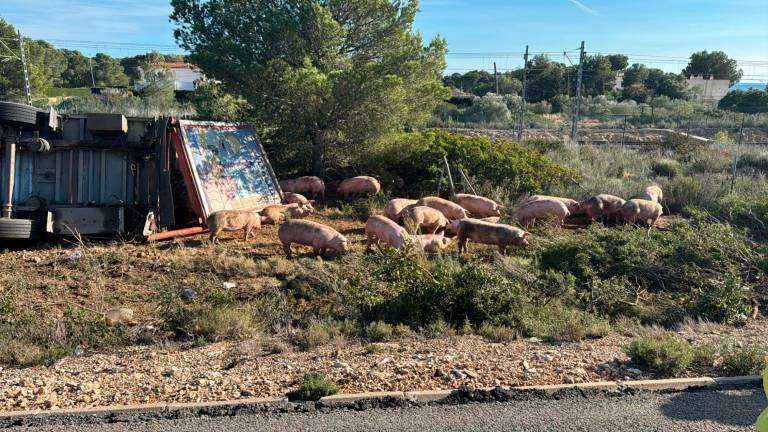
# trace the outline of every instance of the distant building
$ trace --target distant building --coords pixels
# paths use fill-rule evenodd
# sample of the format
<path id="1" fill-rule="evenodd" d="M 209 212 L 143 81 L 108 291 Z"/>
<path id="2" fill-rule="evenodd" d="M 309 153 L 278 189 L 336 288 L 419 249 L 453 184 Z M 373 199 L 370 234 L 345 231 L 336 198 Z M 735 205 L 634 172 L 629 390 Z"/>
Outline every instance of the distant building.
<path id="1" fill-rule="evenodd" d="M 719 102 L 728 92 L 730 87 L 730 83 L 728 79 L 722 80 L 717 80 L 710 76 L 708 80 L 701 76 L 694 75 L 688 78 L 688 83 L 689 87 L 694 88 L 701 89 L 701 93 L 706 104 L 716 108 Z"/>
<path id="2" fill-rule="evenodd" d="M 623 88 L 622 81 L 623 83 L 624 74 L 624 70 L 620 70 L 615 72 L 615 80 L 613 88 L 613 90 L 622 90 Z"/>
<path id="3" fill-rule="evenodd" d="M 172 74 L 174 79 L 174 90 L 179 91 L 195 91 L 200 82 L 204 80 L 204 76 L 199 67 L 193 64 L 184 62 L 162 62 L 152 65 L 153 68 L 169 70 Z M 135 90 L 140 90 L 147 86 L 149 82 L 146 78 L 146 71 L 139 67 L 140 80 L 136 81 L 135 86 Z"/>

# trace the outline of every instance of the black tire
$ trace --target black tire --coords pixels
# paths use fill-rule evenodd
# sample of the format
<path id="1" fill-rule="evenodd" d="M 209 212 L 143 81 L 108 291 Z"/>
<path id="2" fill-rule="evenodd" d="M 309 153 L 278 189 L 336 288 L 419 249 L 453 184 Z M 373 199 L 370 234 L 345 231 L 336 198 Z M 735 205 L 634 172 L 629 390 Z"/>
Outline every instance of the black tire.
<path id="1" fill-rule="evenodd" d="M 33 106 L 10 102 L 0 102 L 0 124 L 4 124 L 22 127 L 36 127 L 37 123 L 37 116 L 38 110 Z"/>
<path id="2" fill-rule="evenodd" d="M 31 219 L 18 219 L 0 218 L 0 240 L 35 240 L 39 238 L 42 231 L 42 225 L 39 221 Z"/>

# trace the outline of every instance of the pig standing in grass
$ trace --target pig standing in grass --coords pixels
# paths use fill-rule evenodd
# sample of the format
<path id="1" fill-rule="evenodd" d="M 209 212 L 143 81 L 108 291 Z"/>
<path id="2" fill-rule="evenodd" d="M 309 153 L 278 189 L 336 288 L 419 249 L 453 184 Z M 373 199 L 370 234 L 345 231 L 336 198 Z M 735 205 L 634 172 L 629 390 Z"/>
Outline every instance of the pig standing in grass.
<path id="1" fill-rule="evenodd" d="M 621 210 L 622 217 L 629 224 L 633 224 L 637 222 L 642 222 L 648 225 L 648 233 L 650 236 L 650 231 L 653 226 L 659 217 L 662 215 L 663 211 L 661 204 L 654 201 L 641 199 L 631 199 L 625 203 Z"/>
<path id="2" fill-rule="evenodd" d="M 454 236 L 458 233 L 458 226 L 462 219 L 458 219 L 453 221 L 452 221 L 447 225 L 445 229 L 444 234 Z M 498 223 L 501 217 L 488 217 L 484 218 L 477 219 L 479 220 L 492 223 Z M 478 218 L 473 218 L 476 219 Z"/>
<path id="3" fill-rule="evenodd" d="M 656 202 L 660 202 L 663 198 L 663 194 L 662 190 L 659 186 L 653 185 L 645 188 L 642 198 L 646 200 Z"/>
<path id="4" fill-rule="evenodd" d="M 445 237 L 441 234 L 426 234 L 422 235 L 418 235 L 412 236 L 416 241 L 422 252 L 431 253 L 436 253 L 444 249 L 451 243 L 451 239 Z"/>
<path id="5" fill-rule="evenodd" d="M 297 204 L 301 207 L 306 207 L 313 208 L 312 203 L 304 196 L 300 194 L 292 192 L 285 192 L 284 194 L 285 200 L 287 204 Z"/>
<path id="6" fill-rule="evenodd" d="M 468 217 L 466 209 L 455 203 L 436 196 L 431 196 L 427 197 L 424 197 L 417 201 L 417 205 L 431 207 L 441 212 L 449 220 L 463 219 Z"/>
<path id="7" fill-rule="evenodd" d="M 373 196 L 378 194 L 381 188 L 379 181 L 375 178 L 368 176 L 358 176 L 343 180 L 340 184 L 336 192 L 341 195 L 346 199 L 363 195 Z"/>
<path id="8" fill-rule="evenodd" d="M 536 220 L 554 220 L 558 225 L 562 225 L 564 219 L 571 214 L 565 204 L 559 200 L 541 199 L 543 200 L 530 201 L 525 204 L 516 211 L 514 215 L 518 222 L 524 226 L 529 227 L 535 224 Z"/>
<path id="9" fill-rule="evenodd" d="M 347 238 L 331 227 L 311 221 L 303 220 L 289 220 L 279 227 L 278 236 L 282 244 L 284 251 L 288 257 L 291 257 L 291 245 L 295 243 L 312 247 L 313 251 L 316 255 L 323 255 L 329 249 L 333 250 L 339 253 L 344 253 L 348 251 L 348 243 Z"/>
<path id="10" fill-rule="evenodd" d="M 579 213 L 585 214 L 592 219 L 595 220 L 601 219 L 606 220 L 615 218 L 620 215 L 621 209 L 626 202 L 624 199 L 608 194 L 599 194 L 581 203 Z"/>
<path id="11" fill-rule="evenodd" d="M 434 234 L 439 230 L 444 229 L 449 223 L 448 219 L 439 211 L 433 208 L 426 206 L 415 205 L 408 207 L 402 211 L 402 218 L 404 223 L 410 228 L 417 229 L 430 234 Z"/>
<path id="12" fill-rule="evenodd" d="M 267 206 L 260 211 L 261 215 L 261 224 L 279 224 L 283 217 L 283 205 L 276 204 Z"/>
<path id="13" fill-rule="evenodd" d="M 508 225 L 491 223 L 474 219 L 464 219 L 459 223 L 458 230 L 458 246 L 460 254 L 467 250 L 467 241 L 471 240 L 474 242 L 484 244 L 497 245 L 501 254 L 506 254 L 506 248 L 511 245 L 518 246 L 527 246 L 528 242 L 526 238 L 531 234 L 519 228 Z"/>
<path id="14" fill-rule="evenodd" d="M 453 201 L 465 209 L 474 217 L 479 218 L 500 216 L 501 207 L 493 200 L 481 196 L 469 194 L 456 194 L 453 199 Z"/>
<path id="15" fill-rule="evenodd" d="M 580 208 L 580 204 L 578 201 L 568 198 L 559 197 L 542 195 L 533 195 L 526 200 L 524 204 L 536 201 L 549 200 L 553 200 L 562 202 L 567 208 L 570 213 L 574 214 L 578 212 Z"/>
<path id="16" fill-rule="evenodd" d="M 409 236 L 405 229 L 390 219 L 379 215 L 374 215 L 367 220 L 365 226 L 365 231 L 367 239 L 367 250 L 370 250 L 372 244 L 381 242 L 397 249 L 403 249 L 406 245 Z"/>
<path id="17" fill-rule="evenodd" d="M 238 210 L 223 210 L 212 213 L 207 219 L 207 225 L 211 233 L 210 238 L 213 243 L 218 243 L 218 238 L 222 231 L 233 231 L 244 230 L 245 233 L 244 240 L 247 240 L 253 230 L 261 228 L 261 217 L 259 213 L 250 211 Z"/>
<path id="18" fill-rule="evenodd" d="M 306 193 L 311 193 L 314 198 L 317 195 L 324 196 L 325 190 L 325 184 L 321 179 L 315 176 L 304 176 L 294 179 L 279 181 L 279 185 L 284 192 L 290 192 L 303 194 Z"/>
<path id="19" fill-rule="evenodd" d="M 406 199 L 400 198 L 396 198 L 390 200 L 384 210 L 384 215 L 393 221 L 398 222 L 401 216 L 401 212 L 407 207 L 416 204 L 416 200 Z"/>

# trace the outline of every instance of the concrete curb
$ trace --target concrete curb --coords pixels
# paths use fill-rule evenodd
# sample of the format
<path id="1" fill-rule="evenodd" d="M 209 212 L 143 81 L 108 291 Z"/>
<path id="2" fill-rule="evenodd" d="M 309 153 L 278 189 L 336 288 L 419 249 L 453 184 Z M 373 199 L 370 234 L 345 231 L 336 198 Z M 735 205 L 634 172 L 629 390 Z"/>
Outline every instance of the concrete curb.
<path id="1" fill-rule="evenodd" d="M 0 412 L 0 425 L 13 423 L 25 419 L 45 420 L 46 418 L 69 417 L 88 417 L 113 419 L 128 416 L 180 416 L 187 414 L 215 415 L 219 413 L 235 414 L 240 413 L 249 413 L 272 410 L 290 412 L 296 410 L 296 406 L 311 404 L 314 402 L 289 402 L 286 397 L 277 397 L 195 403 L 160 403 L 130 406 L 109 406 L 84 409 L 67 409 Z M 759 386 L 762 382 L 762 375 L 733 377 L 708 377 L 654 380 L 593 382 L 587 383 L 511 387 L 505 390 L 540 392 L 551 395 L 563 390 L 577 389 L 585 391 L 600 391 L 617 392 L 626 389 L 632 389 L 652 391 L 682 391 L 695 388 L 733 388 Z M 319 407 L 345 407 L 362 401 L 381 400 L 387 399 L 418 404 L 440 403 L 461 392 L 458 388 L 449 390 L 435 390 L 396 392 L 376 392 L 353 394 L 342 394 L 324 397 L 314 404 Z M 494 388 L 481 388 L 477 390 L 490 392 Z"/>
<path id="2" fill-rule="evenodd" d="M 183 403 L 159 403 L 136 405 L 104 406 L 82 409 L 75 408 L 46 410 L 0 412 L 0 422 L 12 418 L 29 417 L 80 416 L 107 416 L 152 414 L 182 412 L 192 412 L 202 410 L 229 409 L 245 409 L 257 407 L 263 408 L 281 406 L 289 403 L 287 397 L 279 397 L 275 398 L 259 398 L 228 401 L 222 401 Z"/>
<path id="3" fill-rule="evenodd" d="M 717 386 L 715 379 L 708 377 L 702 377 L 700 378 L 685 378 L 673 379 L 651 380 L 625 381 L 620 384 L 626 388 L 630 388 L 648 390 L 684 390 L 690 388 Z"/>
<path id="4" fill-rule="evenodd" d="M 318 402 L 324 405 L 331 406 L 345 405 L 348 404 L 363 400 L 382 399 L 389 398 L 398 400 L 402 400 L 406 399 L 405 392 L 371 392 L 355 394 L 339 394 L 330 396 L 322 397 Z"/>

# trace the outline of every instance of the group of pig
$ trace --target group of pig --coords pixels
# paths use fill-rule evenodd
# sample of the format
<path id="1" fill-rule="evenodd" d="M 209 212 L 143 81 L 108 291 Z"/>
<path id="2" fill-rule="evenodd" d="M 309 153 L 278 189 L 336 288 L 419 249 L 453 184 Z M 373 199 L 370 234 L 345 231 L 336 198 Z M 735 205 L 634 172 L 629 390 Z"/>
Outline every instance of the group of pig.
<path id="1" fill-rule="evenodd" d="M 418 200 L 396 198 L 389 201 L 382 215 L 371 216 L 366 223 L 365 229 L 368 248 L 373 244 L 382 243 L 401 249 L 412 243 L 424 252 L 433 253 L 445 248 L 452 240 L 446 236 L 457 236 L 459 253 L 466 251 L 468 240 L 478 243 L 496 245 L 503 254 L 509 245 L 524 246 L 528 244 L 527 238 L 531 234 L 519 228 L 499 222 L 502 207 L 488 198 L 467 194 L 457 194 L 450 200 L 434 196 L 424 197 Z M 423 233 L 412 235 L 409 231 Z"/>
<path id="2" fill-rule="evenodd" d="M 324 254 L 328 249 L 343 253 L 348 251 L 348 239 L 331 227 L 315 222 L 301 219 L 314 213 L 313 201 L 306 198 L 303 194 L 310 194 L 314 197 L 325 197 L 326 185 L 320 178 L 313 176 L 306 176 L 295 179 L 279 181 L 287 206 L 277 204 L 267 206 L 257 211 L 233 210 L 224 210 L 213 213 L 208 217 L 207 224 L 211 234 L 211 241 L 216 243 L 222 231 L 244 230 L 246 241 L 254 229 L 259 229 L 262 223 L 271 224 L 280 224 L 284 218 L 284 210 L 291 218 L 281 224 L 277 234 L 287 255 L 291 257 L 291 245 L 295 243 L 312 247 L 315 254 Z M 338 185 L 337 192 L 347 199 L 364 194 L 375 195 L 380 191 L 380 183 L 374 177 L 360 176 L 344 180 Z"/>
<path id="3" fill-rule="evenodd" d="M 530 233 L 520 228 L 499 223 L 502 207 L 490 199 L 472 194 L 455 194 L 451 201 L 431 195 L 417 200 L 396 198 L 389 201 L 382 215 L 371 216 L 365 223 L 367 247 L 380 243 L 399 249 L 412 245 L 424 252 L 434 253 L 450 245 L 452 235 L 457 238 L 459 253 L 466 251 L 468 241 L 497 246 L 503 255 L 509 246 L 527 246 Z M 627 200 L 611 195 L 600 194 L 581 202 L 566 198 L 540 195 L 532 196 L 512 214 L 522 226 L 530 227 L 538 220 L 553 220 L 560 225 L 569 216 L 583 215 L 593 220 L 623 220 L 630 224 L 641 220 L 652 226 L 661 214 L 662 191 L 657 185 L 645 189 L 643 198 Z M 292 243 L 310 246 L 316 254 L 323 254 L 329 249 L 343 254 L 348 251 L 348 239 L 331 227 L 301 218 L 314 213 L 313 204 L 303 194 L 325 197 L 326 185 L 319 177 L 306 176 L 295 179 L 280 181 L 288 208 L 290 218 L 279 227 L 278 236 L 286 254 L 290 257 Z M 283 205 L 273 205 L 256 212 L 227 210 L 214 213 L 207 219 L 212 241 L 216 242 L 223 230 L 244 230 L 246 241 L 253 229 L 258 229 L 262 223 L 281 223 L 283 216 Z M 341 181 L 334 188 L 336 193 L 347 199 L 364 195 L 377 195 L 381 189 L 380 184 L 374 177 L 358 176 Z"/>
<path id="4" fill-rule="evenodd" d="M 616 196 L 607 194 L 600 194 L 580 202 L 567 198 L 538 195 L 530 197 L 514 214 L 515 219 L 524 226 L 529 226 L 537 220 L 546 219 L 553 220 L 560 224 L 570 216 L 585 216 L 592 220 L 600 220 L 611 223 L 624 222 L 630 224 L 641 222 L 648 225 L 649 231 L 663 213 L 663 209 L 660 203 L 663 197 L 663 193 L 660 187 L 653 185 L 645 188 L 642 198 L 626 200 Z"/>

